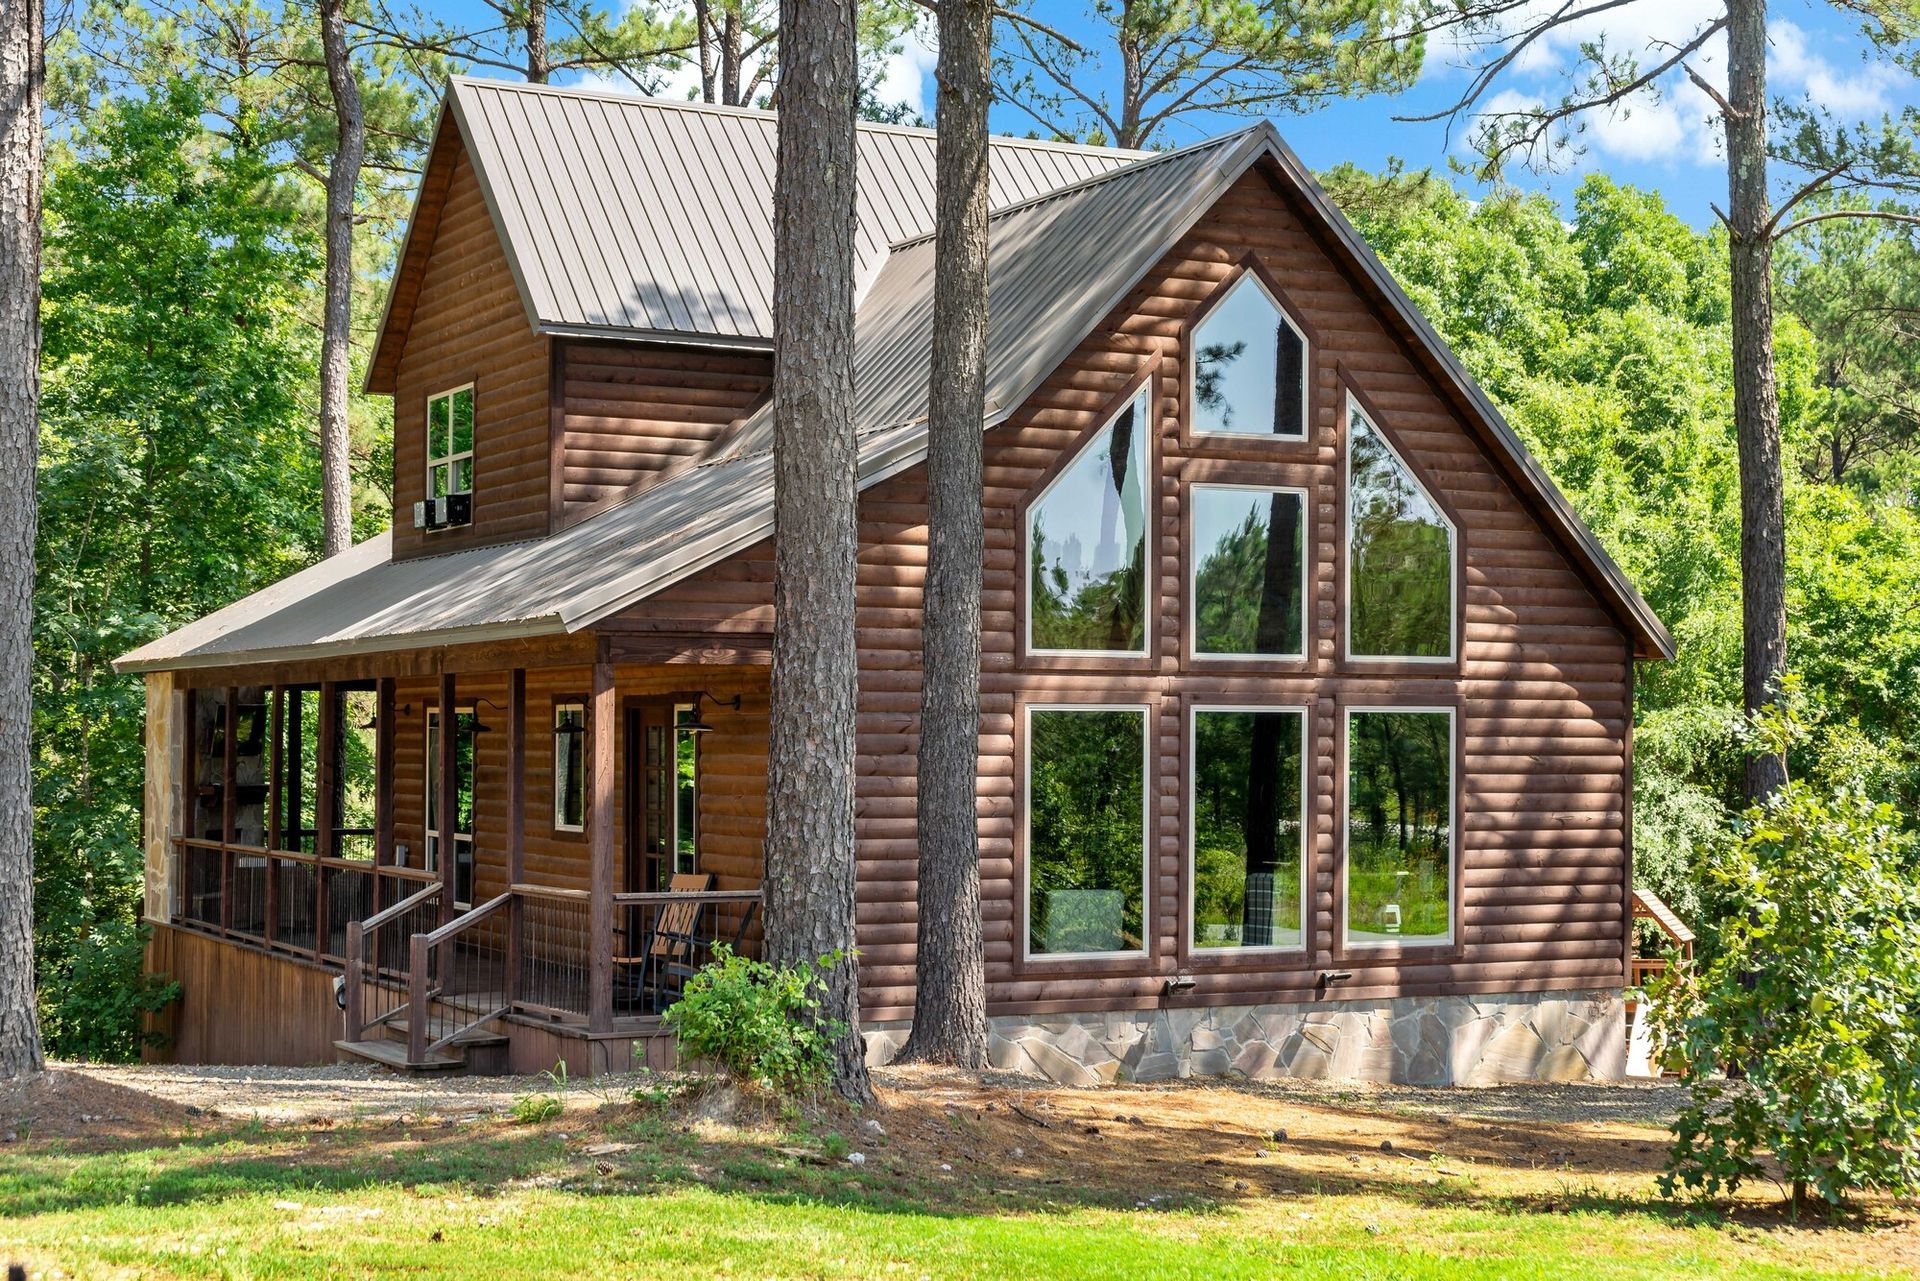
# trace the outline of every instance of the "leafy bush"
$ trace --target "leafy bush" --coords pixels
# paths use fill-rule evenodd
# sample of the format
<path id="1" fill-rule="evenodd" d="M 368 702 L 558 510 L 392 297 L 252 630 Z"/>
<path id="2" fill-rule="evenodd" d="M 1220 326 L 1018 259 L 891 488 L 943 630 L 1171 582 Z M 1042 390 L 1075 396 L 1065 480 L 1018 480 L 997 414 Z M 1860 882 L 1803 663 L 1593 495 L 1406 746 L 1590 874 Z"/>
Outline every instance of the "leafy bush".
<path id="1" fill-rule="evenodd" d="M 1708 957 L 1694 971 L 1677 971 L 1654 991 L 1656 1033 L 1678 1062 L 1692 1099 L 1674 1125 L 1675 1139 L 1660 1186 L 1669 1197 L 1683 1189 L 1712 1196 L 1769 1173 L 1761 1157 L 1768 1153 L 1790 1179 L 1795 1205 L 1817 1196 L 1836 1205 L 1852 1190 L 1913 1191 L 1920 1186 L 1920 897 L 1913 865 L 1918 846 L 1891 805 L 1877 804 L 1854 784 L 1823 790 L 1798 779 L 1746 812 L 1733 836 L 1707 855 L 1709 889 L 1744 906 L 1719 923 Z M 1767 714 L 1754 727 L 1762 750 L 1784 751 L 1805 737 L 1805 727 L 1791 709 Z M 1737 1080 L 1718 1077 L 1723 1064 L 1737 1068 Z"/>
<path id="2" fill-rule="evenodd" d="M 834 1042 L 845 1032 L 843 1024 L 818 1018 L 828 973 L 842 958 L 837 952 L 808 963 L 785 967 L 737 955 L 724 945 L 715 945 L 713 962 L 690 979 L 680 1000 L 667 1011 L 664 1020 L 677 1037 L 682 1051 L 693 1058 L 712 1061 L 736 1078 L 779 1090 L 797 1090 L 824 1085 L 830 1072 Z"/>

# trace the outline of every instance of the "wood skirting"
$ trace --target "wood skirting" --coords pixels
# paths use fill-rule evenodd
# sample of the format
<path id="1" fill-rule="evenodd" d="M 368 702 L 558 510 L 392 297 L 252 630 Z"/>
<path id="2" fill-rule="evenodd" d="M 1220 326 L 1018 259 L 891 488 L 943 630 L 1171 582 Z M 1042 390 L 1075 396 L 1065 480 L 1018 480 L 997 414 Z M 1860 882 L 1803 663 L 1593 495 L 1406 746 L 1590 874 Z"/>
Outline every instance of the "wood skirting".
<path id="1" fill-rule="evenodd" d="M 151 1022 L 151 1029 L 167 1039 L 142 1055 L 150 1061 L 204 1064 L 312 1065 L 335 1062 L 333 1042 L 341 1037 L 343 1025 L 333 994 L 333 971 L 295 958 L 278 956 L 165 924 L 152 922 L 146 958 L 147 972 L 169 975 L 182 986 L 179 998 Z"/>

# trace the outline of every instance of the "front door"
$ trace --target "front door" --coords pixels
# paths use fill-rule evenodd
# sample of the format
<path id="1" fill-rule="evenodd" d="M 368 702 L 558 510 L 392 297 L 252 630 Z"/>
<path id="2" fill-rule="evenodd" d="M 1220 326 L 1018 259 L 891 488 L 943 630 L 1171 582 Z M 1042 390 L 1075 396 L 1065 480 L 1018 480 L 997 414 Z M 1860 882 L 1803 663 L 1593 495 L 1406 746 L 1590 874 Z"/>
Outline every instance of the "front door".
<path id="1" fill-rule="evenodd" d="M 666 889 L 674 868 L 676 771 L 675 732 L 675 706 L 670 700 L 632 702 L 627 709 L 626 772 L 626 856 L 625 889 L 629 892 L 658 892 Z"/>

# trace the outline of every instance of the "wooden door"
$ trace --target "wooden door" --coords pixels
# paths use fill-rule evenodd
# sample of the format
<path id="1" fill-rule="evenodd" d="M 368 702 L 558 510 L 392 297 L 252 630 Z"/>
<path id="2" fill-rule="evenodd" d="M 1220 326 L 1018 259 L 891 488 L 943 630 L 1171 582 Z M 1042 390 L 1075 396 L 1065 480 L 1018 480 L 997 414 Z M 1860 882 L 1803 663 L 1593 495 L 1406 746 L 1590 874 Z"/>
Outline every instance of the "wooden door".
<path id="1" fill-rule="evenodd" d="M 631 703 L 627 713 L 626 788 L 626 889 L 630 892 L 664 892 L 673 873 L 676 785 L 674 742 L 674 705 L 669 701 Z"/>

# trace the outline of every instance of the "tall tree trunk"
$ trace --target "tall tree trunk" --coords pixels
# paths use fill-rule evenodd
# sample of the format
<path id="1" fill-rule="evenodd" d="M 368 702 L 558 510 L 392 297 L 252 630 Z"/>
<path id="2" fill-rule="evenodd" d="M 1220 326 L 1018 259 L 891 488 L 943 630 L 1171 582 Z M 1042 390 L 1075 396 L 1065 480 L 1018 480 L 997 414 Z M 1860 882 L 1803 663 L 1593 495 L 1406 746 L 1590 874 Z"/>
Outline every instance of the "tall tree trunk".
<path id="1" fill-rule="evenodd" d="M 1735 416 L 1741 484 L 1741 543 L 1745 706 L 1750 713 L 1775 701 L 1786 664 L 1785 544 L 1782 462 L 1774 354 L 1765 74 L 1767 51 L 1765 0 L 1729 0 L 1727 138 Z M 1752 755 L 1747 761 L 1746 786 L 1750 800 L 1766 797 L 1786 782 L 1786 762 L 1781 755 Z"/>
<path id="2" fill-rule="evenodd" d="M 775 604 L 766 843 L 766 950 L 771 961 L 792 965 L 837 952 L 819 1017 L 845 1025 L 835 1047 L 833 1084 L 841 1095 L 861 1102 L 871 1098 L 859 1024 L 855 937 L 854 762 L 857 680 L 854 620 L 857 494 L 852 355 L 854 343 L 856 35 L 854 0 L 782 0 L 783 67 L 775 203 L 774 346 Z"/>
<path id="3" fill-rule="evenodd" d="M 328 80 L 335 111 L 338 140 L 326 182 L 325 291 L 320 389 L 320 436 L 324 556 L 332 556 L 348 550 L 352 541 L 348 410 L 353 269 L 352 260 L 355 194 L 365 152 L 366 132 L 364 113 L 345 28 L 344 0 L 322 0 L 320 23 Z"/>
<path id="4" fill-rule="evenodd" d="M 937 121 L 936 233 L 928 449 L 929 541 L 923 612 L 923 667 L 917 782 L 918 854 L 917 994 L 913 1026 L 900 1057 L 974 1068 L 986 1067 L 988 1045 L 977 823 L 981 582 L 983 563 L 982 433 L 988 301 L 988 117 L 991 14 L 989 0 L 949 0 L 940 7 Z"/>
<path id="5" fill-rule="evenodd" d="M 697 54 L 703 101 L 710 104 L 717 102 L 716 71 L 714 57 L 715 27 L 711 11 L 711 0 L 695 0 L 694 13 Z"/>
<path id="6" fill-rule="evenodd" d="M 544 84 L 548 82 L 551 72 L 548 49 L 547 32 L 548 25 L 546 0 L 529 0 L 525 38 L 527 55 L 526 62 L 526 77 L 529 83 Z"/>
<path id="7" fill-rule="evenodd" d="M 0 1081 L 37 1072 L 44 1064 L 36 1010 L 33 922 L 33 828 L 30 755 L 33 590 L 35 562 L 40 326 L 40 285 L 43 61 L 41 0 L 0 0 Z"/>
<path id="8" fill-rule="evenodd" d="M 742 106 L 742 71 L 744 32 L 742 16 L 737 3 L 728 5 L 724 18 L 720 52 L 721 80 L 721 103 L 730 106 Z M 783 23 L 785 18 L 783 5 Z"/>

